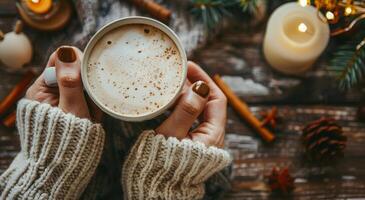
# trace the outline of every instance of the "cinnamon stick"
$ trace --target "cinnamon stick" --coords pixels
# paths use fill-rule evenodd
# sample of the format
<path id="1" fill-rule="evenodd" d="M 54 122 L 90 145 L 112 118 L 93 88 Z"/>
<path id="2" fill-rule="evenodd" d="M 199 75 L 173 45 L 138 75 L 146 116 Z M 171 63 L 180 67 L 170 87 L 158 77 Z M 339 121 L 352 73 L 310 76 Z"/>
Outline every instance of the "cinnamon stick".
<path id="1" fill-rule="evenodd" d="M 3 125 L 8 128 L 11 128 L 15 126 L 16 118 L 16 112 L 14 111 L 8 115 L 3 121 Z"/>
<path id="2" fill-rule="evenodd" d="M 17 20 L 17 21 L 14 28 L 14 32 L 17 34 L 21 33 L 23 29 L 23 22 L 22 24 L 21 20 Z"/>
<path id="3" fill-rule="evenodd" d="M 4 34 L 0 29 L 0 40 L 1 42 L 4 38 Z"/>
<path id="4" fill-rule="evenodd" d="M 249 109 L 248 105 L 243 101 L 230 89 L 228 85 L 226 85 L 219 75 L 214 75 L 213 79 L 226 96 L 230 104 L 239 115 L 267 142 L 272 142 L 275 138 L 275 137 L 269 130 L 264 127 L 261 126 L 261 122 L 253 115 Z"/>
<path id="5" fill-rule="evenodd" d="M 267 111 L 265 118 L 261 121 L 261 125 L 262 127 L 265 126 L 270 123 L 273 129 L 274 127 L 275 129 L 276 123 L 277 107 L 273 107 L 268 113 Z"/>
<path id="6" fill-rule="evenodd" d="M 26 90 L 28 85 L 31 83 L 35 76 L 35 73 L 30 70 L 28 72 L 24 74 L 23 78 L 21 80 L 10 92 L 0 103 L 0 115 L 4 114 L 4 112 L 6 112 L 22 95 Z"/>
<path id="7" fill-rule="evenodd" d="M 163 22 L 167 22 L 170 20 L 171 14 L 172 12 L 168 9 L 152 0 L 131 0 L 132 3 L 138 7 L 146 11 L 153 17 Z"/>

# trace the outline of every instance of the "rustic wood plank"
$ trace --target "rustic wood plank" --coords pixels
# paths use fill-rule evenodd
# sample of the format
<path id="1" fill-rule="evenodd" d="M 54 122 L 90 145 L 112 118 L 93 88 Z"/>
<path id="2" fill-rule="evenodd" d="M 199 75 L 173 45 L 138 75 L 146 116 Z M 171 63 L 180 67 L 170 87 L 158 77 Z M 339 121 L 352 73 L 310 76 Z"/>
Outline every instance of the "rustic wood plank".
<path id="1" fill-rule="evenodd" d="M 14 17 L 17 13 L 16 7 L 15 4 L 16 1 L 14 0 L 1 0 L 0 3 L 0 17 L 11 16 L 9 17 Z"/>
<path id="2" fill-rule="evenodd" d="M 266 24 L 251 30 L 238 24 L 227 27 L 218 37 L 213 38 L 205 47 L 195 52 L 190 58 L 198 62 L 210 74 L 220 73 L 243 99 L 249 103 L 253 112 L 257 115 L 262 110 L 267 109 L 273 105 L 278 105 L 279 113 L 285 117 L 285 123 L 280 126 L 277 135 L 277 140 L 271 145 L 265 144 L 229 107 L 227 126 L 226 146 L 234 157 L 232 180 L 232 190 L 226 195 L 225 199 L 348 199 L 365 199 L 365 153 L 363 149 L 365 142 L 365 124 L 358 122 L 355 115 L 357 105 L 364 97 L 364 91 L 355 89 L 345 93 L 338 90 L 334 78 L 325 71 L 330 56 L 327 51 L 317 63 L 314 69 L 300 77 L 286 76 L 272 70 L 264 60 L 261 50 L 262 40 Z M 299 138 L 301 129 L 305 123 L 322 116 L 331 116 L 336 118 L 344 128 L 345 133 L 348 138 L 348 145 L 343 159 L 334 166 L 321 169 L 306 164 L 302 159 L 302 149 Z M 271 196 L 265 184 L 265 175 L 270 173 L 272 166 L 289 167 L 294 178 L 296 188 L 291 196 L 287 197 Z M 0 174 L 6 169 L 19 151 L 19 141 L 16 130 L 0 127 Z M 42 33 L 25 28 L 26 33 L 30 36 L 32 41 L 37 41 L 37 49 L 32 63 L 35 67 L 44 65 L 47 56 L 53 49 L 49 48 L 50 42 L 58 43 L 62 42 L 43 39 L 49 37 L 48 33 Z M 0 69 L 0 99 L 2 99 L 19 80 L 21 76 L 16 73 L 10 73 Z M 11 0 L 0 1 L 0 30 L 6 32 L 11 31 L 16 18 L 7 14 L 1 15 L 1 10 L 5 10 L 5 14 L 14 12 L 6 7 L 2 7 L 4 1 L 9 5 L 15 2 Z M 72 31 L 65 35 L 73 35 Z M 61 33 L 57 32 L 51 34 L 56 35 Z M 329 48 L 336 44 L 332 43 Z M 275 2 L 275 6 L 279 5 Z"/>
<path id="3" fill-rule="evenodd" d="M 226 146 L 232 154 L 234 158 L 233 171 L 232 191 L 226 195 L 226 199 L 264 199 L 271 197 L 270 192 L 265 185 L 265 175 L 269 175 L 273 167 L 289 167 L 292 174 L 295 179 L 295 189 L 290 198 L 299 199 L 335 199 L 356 198 L 365 197 L 365 164 L 363 147 L 365 144 L 365 123 L 356 122 L 356 109 L 353 107 L 342 107 L 318 105 L 316 106 L 278 106 L 279 115 L 284 116 L 285 121 L 276 132 L 277 138 L 273 144 L 266 144 L 242 122 L 242 120 L 229 108 L 226 142 Z M 300 142 L 301 130 L 308 121 L 314 120 L 322 116 L 335 117 L 343 127 L 344 133 L 348 138 L 348 143 L 345 153 L 345 157 L 339 160 L 337 164 L 330 167 L 325 167 L 321 169 L 319 167 L 310 165 L 303 161 L 303 149 Z M 258 116 L 260 111 L 271 108 L 267 106 L 254 106 L 250 109 Z M 273 198 L 282 199 L 286 198 L 273 196 Z"/>
<path id="4" fill-rule="evenodd" d="M 270 67 L 265 60 L 262 51 L 262 44 L 265 28 L 265 24 L 251 32 L 243 26 L 235 25 L 227 27 L 217 38 L 212 39 L 205 47 L 195 52 L 191 59 L 197 62 L 211 75 L 216 73 L 236 78 L 236 82 L 240 79 L 248 80 L 262 87 L 266 92 L 258 94 L 253 94 L 242 92 L 242 89 L 253 87 L 252 84 L 241 84 L 241 90 L 235 91 L 249 103 L 255 103 L 296 104 L 316 104 L 320 103 L 333 104 L 345 104 L 356 103 L 360 101 L 364 98 L 364 91 L 358 89 L 354 89 L 348 92 L 338 90 L 336 78 L 327 71 L 328 62 L 331 56 L 328 51 L 324 53 L 311 70 L 301 76 L 288 76 L 277 72 Z M 329 48 L 336 44 L 333 40 Z"/>
<path id="5" fill-rule="evenodd" d="M 10 164 L 20 149 L 19 144 L 19 139 L 18 135 L 14 129 L 10 129 L 6 128 L 1 125 L 0 128 L 0 174 L 4 172 L 4 171 Z"/>

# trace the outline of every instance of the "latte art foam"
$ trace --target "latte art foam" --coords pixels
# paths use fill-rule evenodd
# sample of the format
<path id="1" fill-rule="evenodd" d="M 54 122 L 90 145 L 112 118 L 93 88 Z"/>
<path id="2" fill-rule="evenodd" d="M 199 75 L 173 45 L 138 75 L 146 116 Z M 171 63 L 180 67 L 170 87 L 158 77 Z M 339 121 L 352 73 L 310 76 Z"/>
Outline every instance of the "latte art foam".
<path id="1" fill-rule="evenodd" d="M 92 51 L 88 60 L 87 74 L 87 78 L 91 91 L 98 102 L 102 102 L 108 109 L 116 113 L 127 116 L 143 116 L 156 111 L 168 104 L 176 95 L 180 88 L 184 80 L 183 71 L 183 63 L 179 52 L 174 42 L 163 32 L 149 25 L 135 24 L 123 26 L 111 31 L 105 35 L 97 42 Z"/>

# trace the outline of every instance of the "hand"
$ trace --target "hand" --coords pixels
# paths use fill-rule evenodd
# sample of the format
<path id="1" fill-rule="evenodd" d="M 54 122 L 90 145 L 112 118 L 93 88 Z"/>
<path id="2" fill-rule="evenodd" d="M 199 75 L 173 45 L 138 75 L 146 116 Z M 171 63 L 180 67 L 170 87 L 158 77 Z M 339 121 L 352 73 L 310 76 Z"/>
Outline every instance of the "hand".
<path id="1" fill-rule="evenodd" d="M 205 145 L 209 146 L 224 147 L 224 141 L 226 118 L 227 99 L 223 93 L 209 76 L 196 64 L 189 61 L 188 64 L 187 83 L 184 91 L 177 103 L 176 107 L 170 116 L 155 130 L 157 134 L 161 134 L 170 137 L 175 137 L 179 139 L 187 138 L 204 143 Z M 190 132 L 189 131 L 193 124 L 200 114 L 202 114 L 201 119 L 201 124 L 196 128 Z"/>
<path id="2" fill-rule="evenodd" d="M 57 106 L 66 113 L 71 113 L 78 117 L 83 118 L 93 119 L 97 121 L 101 120 L 102 113 L 99 108 L 88 99 L 84 95 L 80 69 L 81 65 L 81 61 L 83 54 L 77 47 L 63 46 L 51 54 L 46 67 L 55 66 L 58 85 L 58 87 L 50 87 L 45 84 L 44 78 L 44 74 L 42 73 L 27 91 L 25 97 L 28 99 L 38 101 L 43 103 L 47 103 L 53 106 Z M 88 102 L 92 111 L 92 117 L 90 114 Z"/>

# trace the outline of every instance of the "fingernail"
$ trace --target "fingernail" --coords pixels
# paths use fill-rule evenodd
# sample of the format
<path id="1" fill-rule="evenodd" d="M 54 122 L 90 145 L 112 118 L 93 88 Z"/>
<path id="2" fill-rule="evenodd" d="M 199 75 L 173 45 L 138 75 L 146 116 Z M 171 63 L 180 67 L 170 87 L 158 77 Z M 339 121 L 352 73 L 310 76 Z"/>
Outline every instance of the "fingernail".
<path id="1" fill-rule="evenodd" d="M 57 55 L 59 60 L 66 63 L 70 63 L 75 61 L 76 59 L 76 55 L 74 49 L 71 47 L 60 47 L 57 51 Z"/>
<path id="2" fill-rule="evenodd" d="M 192 89 L 192 90 L 200 96 L 204 98 L 205 98 L 209 95 L 210 89 L 209 87 L 205 82 L 201 81 L 197 81 L 194 85 Z"/>

